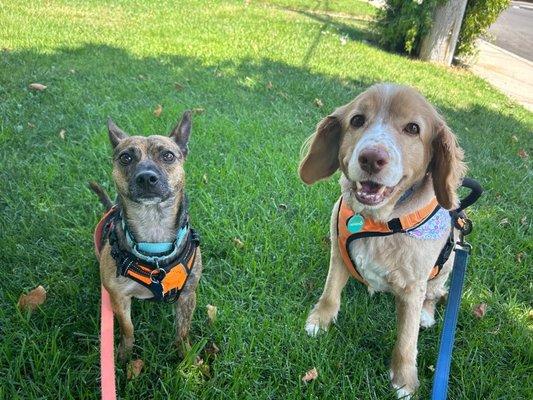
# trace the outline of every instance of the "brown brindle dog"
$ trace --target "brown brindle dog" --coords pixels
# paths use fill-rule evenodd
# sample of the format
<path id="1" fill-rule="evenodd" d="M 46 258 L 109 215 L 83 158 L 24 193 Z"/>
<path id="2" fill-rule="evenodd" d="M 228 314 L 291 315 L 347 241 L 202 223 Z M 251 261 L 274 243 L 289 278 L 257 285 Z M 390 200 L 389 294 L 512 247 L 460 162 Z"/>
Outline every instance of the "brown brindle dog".
<path id="1" fill-rule="evenodd" d="M 177 334 L 176 343 L 181 354 L 189 349 L 188 334 L 196 302 L 196 290 L 202 271 L 202 262 L 197 237 L 188 222 L 187 199 L 184 192 L 185 174 L 183 166 L 188 153 L 188 145 L 191 129 L 191 114 L 188 110 L 168 137 L 157 135 L 147 136 L 129 136 L 109 120 L 108 124 L 109 138 L 113 148 L 113 178 L 118 193 L 117 202 L 104 223 L 99 261 L 102 284 L 110 294 L 113 310 L 120 326 L 121 338 L 118 357 L 124 362 L 131 353 L 134 341 L 134 330 L 131 318 L 131 297 L 142 299 L 175 300 Z M 98 195 L 106 208 L 111 208 L 111 201 L 99 186 L 92 182 L 91 187 Z"/>

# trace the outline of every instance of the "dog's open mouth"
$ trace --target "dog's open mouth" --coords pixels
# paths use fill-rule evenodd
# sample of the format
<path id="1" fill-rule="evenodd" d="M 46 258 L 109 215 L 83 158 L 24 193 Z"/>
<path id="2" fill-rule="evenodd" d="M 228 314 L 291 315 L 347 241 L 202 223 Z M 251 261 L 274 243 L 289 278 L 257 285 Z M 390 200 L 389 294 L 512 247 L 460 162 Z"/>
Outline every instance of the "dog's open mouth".
<path id="1" fill-rule="evenodd" d="M 379 183 L 371 181 L 362 181 L 360 182 L 355 182 L 353 189 L 356 197 L 359 202 L 366 205 L 375 205 L 379 204 L 392 194 L 395 187 L 388 187 Z"/>

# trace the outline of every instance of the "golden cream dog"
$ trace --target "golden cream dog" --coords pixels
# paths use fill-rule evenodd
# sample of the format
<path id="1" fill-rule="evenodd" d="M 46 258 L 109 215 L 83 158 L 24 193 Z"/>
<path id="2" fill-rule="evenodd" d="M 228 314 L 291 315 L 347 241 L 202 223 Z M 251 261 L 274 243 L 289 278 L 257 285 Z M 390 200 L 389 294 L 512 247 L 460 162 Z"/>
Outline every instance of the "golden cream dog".
<path id="1" fill-rule="evenodd" d="M 339 310 L 341 293 L 350 275 L 346 259 L 351 260 L 370 292 L 386 291 L 394 293 L 396 302 L 398 335 L 391 359 L 391 381 L 399 397 L 410 396 L 418 386 L 416 359 L 419 326 L 428 327 L 434 324 L 435 303 L 446 294 L 445 284 L 453 263 L 453 253 L 435 278 L 431 279 L 438 256 L 449 237 L 452 224 L 437 224 L 427 237 L 418 237 L 411 232 L 360 238 L 346 244 L 345 257 L 339 243 L 339 211 L 350 210 L 360 218 L 381 226 L 394 219 L 416 216 L 435 199 L 445 209 L 456 208 L 458 201 L 456 191 L 466 170 L 462 151 L 458 146 L 455 137 L 442 118 L 423 96 L 412 88 L 390 84 L 380 84 L 371 87 L 351 102 L 339 108 L 321 121 L 307 143 L 307 152 L 300 165 L 299 173 L 302 180 L 309 185 L 328 177 L 340 168 L 341 197 L 333 207 L 330 229 L 331 241 L 331 253 L 329 270 L 323 293 L 307 318 L 306 331 L 311 337 L 328 328 L 335 319 Z"/>

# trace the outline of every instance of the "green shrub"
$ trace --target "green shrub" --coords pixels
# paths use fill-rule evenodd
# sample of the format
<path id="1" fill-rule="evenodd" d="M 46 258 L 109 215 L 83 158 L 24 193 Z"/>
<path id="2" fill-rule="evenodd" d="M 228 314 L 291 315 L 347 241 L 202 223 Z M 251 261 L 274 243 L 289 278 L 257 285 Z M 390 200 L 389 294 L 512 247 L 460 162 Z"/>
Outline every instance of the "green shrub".
<path id="1" fill-rule="evenodd" d="M 490 26 L 495 22 L 500 13 L 506 9 L 510 5 L 510 0 L 469 0 L 466 9 L 459 37 L 459 41 L 456 50 L 456 55 L 468 56 L 475 53 L 475 40 L 485 34 Z"/>
<path id="2" fill-rule="evenodd" d="M 386 49 L 397 52 L 418 55 L 421 40 L 431 27 L 434 10 L 437 5 L 448 0 L 387 0 L 384 8 L 379 10 L 377 17 L 377 29 L 380 45 Z M 508 7 L 510 0 L 468 0 L 464 18 L 460 33 L 459 40 L 456 50 L 456 54 L 469 55 L 475 51 L 475 40 L 486 32 L 489 27 L 497 18 L 500 13 Z"/>
<path id="3" fill-rule="evenodd" d="M 379 10 L 377 18 L 377 29 L 379 36 L 379 44 L 386 49 L 397 52 L 411 54 L 418 54 L 421 38 L 427 33 L 431 26 L 434 7 L 440 0 L 425 0 L 420 2 L 413 0 L 387 0 L 385 7 Z"/>

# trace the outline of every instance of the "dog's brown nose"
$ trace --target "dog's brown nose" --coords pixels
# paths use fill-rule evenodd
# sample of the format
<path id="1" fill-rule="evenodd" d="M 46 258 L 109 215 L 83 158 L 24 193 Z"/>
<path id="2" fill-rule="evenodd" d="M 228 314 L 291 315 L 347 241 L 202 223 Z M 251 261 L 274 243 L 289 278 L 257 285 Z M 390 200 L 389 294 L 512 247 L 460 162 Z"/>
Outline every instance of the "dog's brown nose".
<path id="1" fill-rule="evenodd" d="M 389 161 L 389 156 L 387 152 L 379 148 L 370 148 L 362 151 L 359 156 L 358 160 L 361 167 L 365 172 L 372 173 L 376 173 L 382 170 Z"/>
<path id="2" fill-rule="evenodd" d="M 142 187 L 148 188 L 153 186 L 157 184 L 159 180 L 158 176 L 155 172 L 151 171 L 143 171 L 138 174 L 135 179 L 137 184 Z"/>

